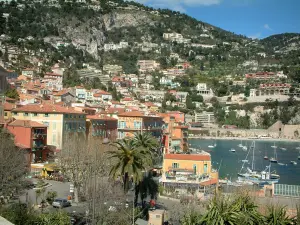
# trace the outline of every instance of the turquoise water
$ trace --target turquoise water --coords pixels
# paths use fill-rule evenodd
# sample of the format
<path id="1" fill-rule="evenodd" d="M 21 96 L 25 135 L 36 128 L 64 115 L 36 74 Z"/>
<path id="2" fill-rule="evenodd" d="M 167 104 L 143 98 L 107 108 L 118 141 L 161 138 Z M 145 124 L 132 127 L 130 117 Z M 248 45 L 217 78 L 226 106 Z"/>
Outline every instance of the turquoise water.
<path id="1" fill-rule="evenodd" d="M 189 142 L 191 148 L 201 149 L 210 153 L 212 159 L 213 169 L 220 169 L 219 172 L 220 179 L 226 177 L 234 182 L 237 178 L 237 174 L 240 170 L 243 163 L 241 160 L 245 159 L 248 151 L 243 151 L 238 145 L 242 142 L 237 140 L 216 140 L 217 147 L 212 149 L 208 148 L 208 145 L 214 144 L 215 140 L 210 140 L 190 139 Z M 271 171 L 276 171 L 276 173 L 280 175 L 280 179 L 279 183 L 294 185 L 300 185 L 300 160 L 298 160 L 299 151 L 295 148 L 300 146 L 300 143 L 294 142 L 278 142 L 275 143 L 278 148 L 276 149 L 278 162 L 286 164 L 283 166 L 273 163 L 271 166 Z M 264 160 L 264 156 L 266 155 L 270 158 L 274 156 L 274 149 L 270 147 L 274 145 L 274 142 L 257 140 L 255 143 L 255 152 L 254 157 L 255 165 L 255 169 L 259 170 L 263 170 L 270 164 L 268 160 Z M 246 165 L 251 168 L 252 156 L 252 151 L 248 156 L 249 164 Z M 243 145 L 246 145 L 249 150 L 252 141 L 248 140 L 249 141 L 243 141 Z M 233 147 L 236 151 L 235 153 L 228 151 Z M 295 165 L 291 164 L 290 161 L 295 161 L 299 164 Z M 286 152 L 279 148 L 287 148 Z"/>

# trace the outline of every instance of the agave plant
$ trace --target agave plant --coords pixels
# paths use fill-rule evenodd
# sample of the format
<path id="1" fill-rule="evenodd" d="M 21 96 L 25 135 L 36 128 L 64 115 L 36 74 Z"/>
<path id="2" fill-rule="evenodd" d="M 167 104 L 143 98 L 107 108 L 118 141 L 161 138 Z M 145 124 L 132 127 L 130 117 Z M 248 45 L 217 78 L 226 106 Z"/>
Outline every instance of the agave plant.
<path id="1" fill-rule="evenodd" d="M 213 225 L 224 225 L 228 224 L 232 225 L 239 224 L 250 224 L 248 225 L 264 224 L 264 218 L 258 213 L 257 208 L 250 196 L 246 194 L 241 194 L 234 196 L 226 196 L 218 194 L 211 200 L 207 208 L 207 212 L 200 220 L 198 224 Z"/>
<path id="2" fill-rule="evenodd" d="M 290 225 L 295 224 L 292 217 L 291 219 L 287 214 L 286 208 L 283 206 L 276 206 L 272 205 L 268 207 L 268 214 L 266 217 L 266 224 L 269 225 Z"/>

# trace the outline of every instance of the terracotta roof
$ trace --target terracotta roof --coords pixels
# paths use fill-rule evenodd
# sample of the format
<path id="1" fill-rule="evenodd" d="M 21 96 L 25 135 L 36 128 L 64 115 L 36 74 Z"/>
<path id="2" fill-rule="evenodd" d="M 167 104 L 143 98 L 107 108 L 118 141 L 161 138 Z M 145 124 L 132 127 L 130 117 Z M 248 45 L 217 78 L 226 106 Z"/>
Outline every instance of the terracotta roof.
<path id="1" fill-rule="evenodd" d="M 218 183 L 218 179 L 214 178 L 209 180 L 208 180 L 200 183 L 200 185 L 204 186 L 208 186 L 213 184 L 217 184 Z"/>
<path id="2" fill-rule="evenodd" d="M 133 99 L 128 97 L 126 97 L 121 100 L 123 101 L 133 101 Z"/>
<path id="3" fill-rule="evenodd" d="M 44 74 L 50 76 L 54 76 L 61 77 L 63 75 L 47 72 L 49 73 Z"/>
<path id="4" fill-rule="evenodd" d="M 207 154 L 165 154 L 164 157 L 166 159 L 183 160 L 200 161 L 210 161 L 211 159 L 210 155 L 209 154 L 205 155 Z"/>
<path id="5" fill-rule="evenodd" d="M 45 125 L 34 121 L 28 120 L 16 120 L 12 122 L 7 126 L 27 127 L 32 127 L 30 128 L 37 127 L 48 127 L 46 126 Z"/>
<path id="6" fill-rule="evenodd" d="M 62 90 L 54 94 L 52 95 L 54 96 L 61 96 L 70 92 L 67 90 Z M 72 94 L 71 93 L 71 95 L 72 95 Z"/>
<path id="7" fill-rule="evenodd" d="M 97 114 L 99 115 L 87 115 L 87 119 L 94 120 L 106 120 L 113 121 L 117 121 L 117 119 L 101 114 Z"/>
<path id="8" fill-rule="evenodd" d="M 19 108 L 17 108 L 11 111 L 18 112 L 28 112 L 47 113 L 58 113 L 62 114 L 66 113 L 75 114 L 86 114 L 78 111 L 77 111 L 70 107 L 63 107 L 59 105 L 49 104 L 44 105 L 42 104 L 30 104 Z"/>
<path id="9" fill-rule="evenodd" d="M 112 95 L 110 93 L 102 90 L 100 91 L 99 91 L 93 95 L 95 96 L 93 97 L 99 97 L 103 95 Z"/>
<path id="10" fill-rule="evenodd" d="M 6 102 L 2 105 L 4 106 L 4 110 L 6 111 L 10 111 L 15 108 L 15 105 L 8 102 Z"/>
<path id="11" fill-rule="evenodd" d="M 139 111 L 133 111 L 131 112 L 126 112 L 119 114 L 119 118 L 120 116 L 123 117 L 144 117 L 145 115 Z"/>
<path id="12" fill-rule="evenodd" d="M 125 111 L 125 109 L 123 108 L 107 108 L 109 109 L 105 112 L 108 114 L 115 114 L 124 113 Z"/>

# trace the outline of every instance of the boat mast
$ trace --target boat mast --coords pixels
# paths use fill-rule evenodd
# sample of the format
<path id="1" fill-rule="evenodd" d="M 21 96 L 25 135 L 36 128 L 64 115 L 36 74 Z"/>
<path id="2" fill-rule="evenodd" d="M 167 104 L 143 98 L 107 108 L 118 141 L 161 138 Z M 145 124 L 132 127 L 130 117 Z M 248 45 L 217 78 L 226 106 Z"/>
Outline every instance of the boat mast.
<path id="1" fill-rule="evenodd" d="M 252 171 L 254 171 L 254 154 L 255 144 L 255 140 L 253 143 L 253 147 L 252 145 L 253 149 L 252 162 Z"/>

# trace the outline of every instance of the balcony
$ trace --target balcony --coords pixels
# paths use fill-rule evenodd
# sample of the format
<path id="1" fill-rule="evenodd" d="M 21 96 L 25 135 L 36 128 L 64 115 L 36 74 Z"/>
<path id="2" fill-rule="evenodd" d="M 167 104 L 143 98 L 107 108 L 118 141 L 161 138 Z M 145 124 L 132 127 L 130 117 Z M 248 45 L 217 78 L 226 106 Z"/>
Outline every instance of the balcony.
<path id="1" fill-rule="evenodd" d="M 182 174 L 178 175 L 166 173 L 162 175 L 162 180 L 163 182 L 167 182 L 174 183 L 174 182 L 179 183 L 200 183 L 205 182 L 210 180 L 211 178 L 209 175 L 205 174 L 201 175 L 187 174 L 186 175 Z"/>
<path id="2" fill-rule="evenodd" d="M 44 133 L 33 133 L 32 135 L 32 139 L 45 139 L 46 138 L 46 134 Z"/>

